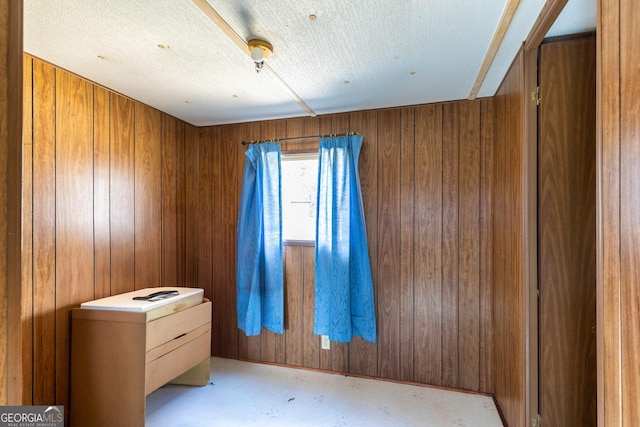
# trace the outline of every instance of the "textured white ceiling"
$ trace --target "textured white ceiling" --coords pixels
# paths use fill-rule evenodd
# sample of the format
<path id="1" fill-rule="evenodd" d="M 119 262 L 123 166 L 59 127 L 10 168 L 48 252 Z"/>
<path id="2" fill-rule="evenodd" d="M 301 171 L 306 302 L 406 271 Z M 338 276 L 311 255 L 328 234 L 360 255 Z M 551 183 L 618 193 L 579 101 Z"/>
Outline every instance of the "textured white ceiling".
<path id="1" fill-rule="evenodd" d="M 575 34 L 596 31 L 596 0 L 570 0 L 564 8 L 547 34 L 547 37 L 552 37 L 570 34 Z"/>
<path id="2" fill-rule="evenodd" d="M 316 113 L 321 114 L 464 99 L 468 97 L 506 4 L 507 0 L 302 0 L 207 0 L 243 39 L 262 38 L 274 44 L 274 55 L 266 62 Z M 306 114 L 290 96 L 265 73 L 256 74 L 251 59 L 243 52 L 189 0 L 25 0 L 25 51 L 107 87 L 195 125 L 208 125 L 301 116 Z M 492 96 L 546 1 L 542 0 L 521 0 L 519 8 L 478 96 Z"/>

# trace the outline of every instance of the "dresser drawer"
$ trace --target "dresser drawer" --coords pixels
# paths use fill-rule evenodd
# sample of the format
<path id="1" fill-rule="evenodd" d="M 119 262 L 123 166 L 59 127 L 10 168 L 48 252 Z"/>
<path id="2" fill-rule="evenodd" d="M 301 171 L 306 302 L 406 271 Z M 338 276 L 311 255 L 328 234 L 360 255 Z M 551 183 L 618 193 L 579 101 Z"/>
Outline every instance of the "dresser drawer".
<path id="1" fill-rule="evenodd" d="M 208 328 L 205 333 L 199 336 L 179 347 L 152 361 L 145 366 L 145 396 L 177 377 L 195 365 L 210 357 L 210 348 L 211 332 Z"/>
<path id="2" fill-rule="evenodd" d="M 189 332 L 169 341 L 146 352 L 145 359 L 145 363 L 147 364 L 197 338 L 206 333 L 210 333 L 210 322 Z"/>
<path id="3" fill-rule="evenodd" d="M 146 351 L 149 352 L 159 347 L 180 339 L 199 328 L 211 323 L 211 302 L 206 302 L 196 306 L 183 310 L 172 315 L 163 317 L 147 323 L 146 336 Z"/>

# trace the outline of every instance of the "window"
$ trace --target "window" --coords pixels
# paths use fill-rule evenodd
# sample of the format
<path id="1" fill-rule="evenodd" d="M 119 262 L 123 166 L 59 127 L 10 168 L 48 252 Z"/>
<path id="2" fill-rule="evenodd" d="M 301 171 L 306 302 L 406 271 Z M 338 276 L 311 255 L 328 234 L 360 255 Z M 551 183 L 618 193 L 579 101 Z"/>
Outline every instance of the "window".
<path id="1" fill-rule="evenodd" d="M 281 154 L 281 168 L 282 178 L 281 182 L 282 200 L 282 235 L 283 241 L 294 241 L 311 242 L 315 241 L 316 204 L 317 192 L 318 166 L 318 153 L 285 154 Z"/>

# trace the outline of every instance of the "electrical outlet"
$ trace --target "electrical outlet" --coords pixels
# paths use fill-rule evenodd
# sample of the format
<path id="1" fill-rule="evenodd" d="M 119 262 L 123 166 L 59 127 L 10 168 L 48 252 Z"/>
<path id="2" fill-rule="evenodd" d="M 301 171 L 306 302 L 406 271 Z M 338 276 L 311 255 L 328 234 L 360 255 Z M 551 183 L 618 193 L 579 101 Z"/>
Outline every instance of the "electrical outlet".
<path id="1" fill-rule="evenodd" d="M 321 348 L 324 350 L 329 350 L 330 348 L 330 341 L 328 336 L 326 335 L 322 335 L 321 338 Z"/>

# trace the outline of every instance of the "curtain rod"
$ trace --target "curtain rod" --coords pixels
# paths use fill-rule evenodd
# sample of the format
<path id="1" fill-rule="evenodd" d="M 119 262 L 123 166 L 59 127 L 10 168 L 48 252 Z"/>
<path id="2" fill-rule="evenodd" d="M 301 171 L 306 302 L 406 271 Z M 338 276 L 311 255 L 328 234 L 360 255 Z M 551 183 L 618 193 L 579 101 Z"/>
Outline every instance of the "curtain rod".
<path id="1" fill-rule="evenodd" d="M 360 135 L 360 132 L 347 132 L 349 133 L 341 134 L 315 135 L 311 136 L 293 137 L 282 138 L 276 139 L 264 140 L 246 141 L 242 141 L 242 145 L 247 145 L 258 144 L 268 142 L 276 142 L 292 140 L 314 139 L 318 138 L 331 137 L 340 137 L 345 136 Z"/>

